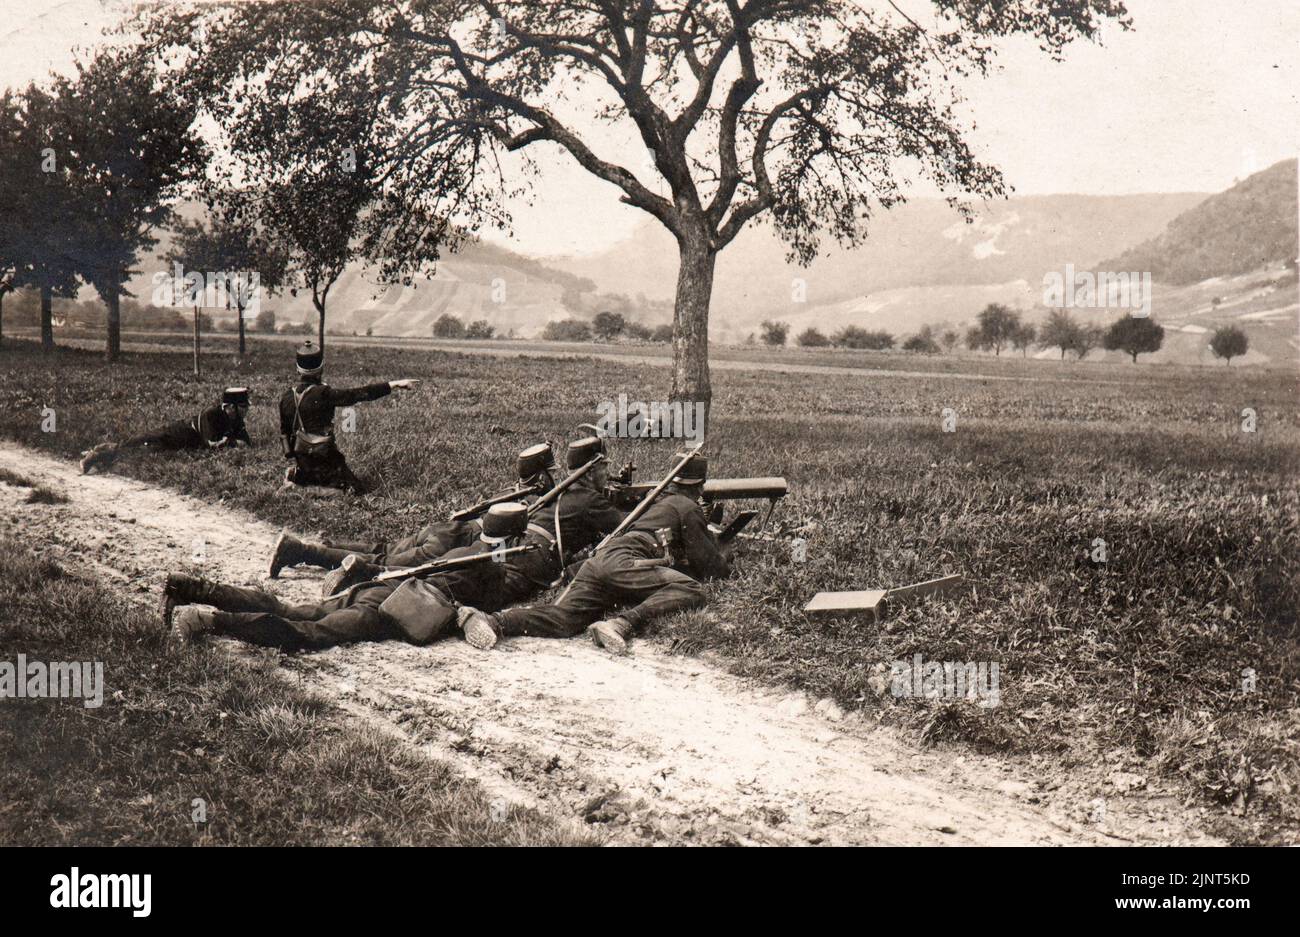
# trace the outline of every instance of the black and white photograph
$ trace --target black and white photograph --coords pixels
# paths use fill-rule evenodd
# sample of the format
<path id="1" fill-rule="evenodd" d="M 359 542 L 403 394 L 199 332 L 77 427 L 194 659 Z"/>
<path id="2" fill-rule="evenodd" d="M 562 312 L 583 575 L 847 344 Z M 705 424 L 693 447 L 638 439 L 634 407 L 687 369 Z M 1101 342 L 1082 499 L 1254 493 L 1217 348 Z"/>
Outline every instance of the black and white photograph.
<path id="1" fill-rule="evenodd" d="M 857 847 L 861 869 L 901 854 L 947 878 L 947 847 L 968 847 L 960 866 L 1110 863 L 1057 881 L 1066 908 L 1212 913 L 1221 927 L 1252 911 L 1251 865 L 1300 842 L 1300 296 L 1297 273 L 1300 8 L 1291 0 L 510 0 L 0 0 L 0 847 L 14 865 L 53 864 L 5 902 L 90 922 L 92 909 L 148 919 L 182 898 L 161 876 L 197 861 L 222 877 L 270 855 L 278 871 L 360 867 L 398 847 Z M 493 875 L 538 861 L 500 851 Z M 113 873 L 155 861 L 154 877 Z"/>

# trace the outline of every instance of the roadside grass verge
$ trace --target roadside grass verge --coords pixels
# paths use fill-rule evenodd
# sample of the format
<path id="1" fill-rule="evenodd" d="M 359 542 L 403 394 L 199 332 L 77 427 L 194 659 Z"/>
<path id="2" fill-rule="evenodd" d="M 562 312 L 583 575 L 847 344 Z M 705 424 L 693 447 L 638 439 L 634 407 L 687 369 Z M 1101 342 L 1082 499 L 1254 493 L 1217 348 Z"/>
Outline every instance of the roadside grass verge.
<path id="1" fill-rule="evenodd" d="M 720 373 L 709 434 L 712 475 L 786 475 L 792 491 L 776 512 L 777 532 L 807 539 L 807 562 L 793 563 L 788 541 L 751 545 L 737 577 L 712 585 L 709 608 L 660 623 L 657 635 L 754 678 L 807 691 L 904 729 L 923 743 L 1043 760 L 1080 773 L 1118 771 L 1169 780 L 1215 811 L 1217 832 L 1234 842 L 1276 842 L 1300 829 L 1300 424 L 1294 376 L 1248 369 L 1148 370 L 1124 365 L 1128 383 L 985 382 L 944 377 L 869 379 L 756 372 Z M 251 364 L 211 361 L 199 386 L 190 379 L 186 354 L 130 354 L 114 368 L 89 352 L 62 351 L 48 358 L 19 342 L 0 350 L 0 434 L 61 456 L 193 412 L 229 382 L 253 387 L 250 427 L 257 450 L 122 460 L 115 471 L 243 509 L 293 529 L 368 540 L 408 533 L 510 480 L 515 452 L 546 437 L 562 444 L 605 400 L 667 400 L 670 375 L 661 367 L 591 359 L 493 358 L 425 350 L 335 347 L 326 376 L 336 385 L 407 376 L 426 380 L 418 391 L 357 407 L 357 432 L 340 436 L 355 470 L 379 483 L 372 497 L 324 500 L 276 493 L 282 469 L 273 404 L 293 376 L 288 344 L 257 348 Z M 892 587 L 952 572 L 968 576 L 971 588 L 948 599 L 901 608 L 880 627 L 849 621 L 809 622 L 799 609 L 817 591 Z M 889 667 L 920 652 L 926 661 L 999 662 L 1002 705 L 984 710 L 966 701 L 898 698 L 889 693 Z M 641 479 L 656 478 L 676 447 L 671 440 L 614 441 L 612 460 L 635 459 Z M 58 410 L 59 432 L 39 431 L 43 406 Z M 956 432 L 941 431 L 943 408 L 957 413 Z M 1256 432 L 1242 432 L 1242 409 L 1255 410 Z M 1097 539 L 1106 541 L 1106 562 L 1092 560 Z"/>
<path id="2" fill-rule="evenodd" d="M 7 845 L 212 845 L 459 845 L 596 844 L 596 837 L 557 824 L 531 810 L 495 805 L 477 783 L 458 777 L 445 765 L 422 758 L 385 735 L 349 724 L 329 703 L 292 686 L 270 654 L 237 659 L 221 648 L 167 651 L 157 619 L 11 539 L 0 539 L 0 659 L 16 666 L 20 652 L 29 661 L 99 661 L 104 665 L 103 706 L 87 709 L 81 699 L 0 699 L 0 749 L 6 753 L 0 779 L 0 843 Z M 193 822 L 201 798 L 206 821 Z"/>

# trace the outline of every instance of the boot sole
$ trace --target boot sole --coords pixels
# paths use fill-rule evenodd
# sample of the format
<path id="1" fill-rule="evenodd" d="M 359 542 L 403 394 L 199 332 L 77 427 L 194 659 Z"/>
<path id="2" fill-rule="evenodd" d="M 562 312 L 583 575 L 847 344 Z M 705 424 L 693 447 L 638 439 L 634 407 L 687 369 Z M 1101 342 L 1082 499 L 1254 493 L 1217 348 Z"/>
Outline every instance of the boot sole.
<path id="1" fill-rule="evenodd" d="M 629 652 L 626 641 L 616 636 L 606 636 L 593 629 L 591 633 L 593 643 L 598 647 L 603 649 L 612 654 L 619 656 L 627 656 Z"/>
<path id="2" fill-rule="evenodd" d="M 268 562 L 268 578 L 276 579 L 283 565 L 276 562 L 286 537 L 286 532 L 282 531 L 277 537 L 273 545 L 270 559 Z"/>
<path id="3" fill-rule="evenodd" d="M 477 649 L 486 651 L 493 649 L 499 638 L 491 627 L 483 623 L 470 621 L 464 626 L 464 637 L 469 644 Z"/>

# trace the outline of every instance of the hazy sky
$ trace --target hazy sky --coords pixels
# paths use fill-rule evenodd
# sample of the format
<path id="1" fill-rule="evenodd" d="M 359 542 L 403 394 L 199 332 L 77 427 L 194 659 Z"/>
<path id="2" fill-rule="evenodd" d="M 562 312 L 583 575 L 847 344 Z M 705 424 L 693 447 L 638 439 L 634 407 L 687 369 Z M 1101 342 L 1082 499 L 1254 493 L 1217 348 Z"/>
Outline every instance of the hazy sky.
<path id="1" fill-rule="evenodd" d="M 1054 63 L 1027 42 L 1008 47 L 998 75 L 963 89 L 977 126 L 971 140 L 982 157 L 1001 167 L 1018 194 L 1220 191 L 1251 172 L 1296 155 L 1300 112 L 1300 0 L 1127 0 L 1136 25 L 1132 32 L 1108 31 L 1101 47 L 1081 43 L 1070 49 L 1065 62 Z M 561 153 L 541 156 L 544 180 L 537 186 L 534 204 L 515 207 L 517 246 L 533 254 L 590 251 L 623 235 L 645 215 L 618 202 L 618 189 L 592 179 Z M 0 85 L 19 85 L 70 66 L 74 47 L 94 45 L 102 27 L 116 21 L 124 4 L 109 0 L 0 0 Z"/>

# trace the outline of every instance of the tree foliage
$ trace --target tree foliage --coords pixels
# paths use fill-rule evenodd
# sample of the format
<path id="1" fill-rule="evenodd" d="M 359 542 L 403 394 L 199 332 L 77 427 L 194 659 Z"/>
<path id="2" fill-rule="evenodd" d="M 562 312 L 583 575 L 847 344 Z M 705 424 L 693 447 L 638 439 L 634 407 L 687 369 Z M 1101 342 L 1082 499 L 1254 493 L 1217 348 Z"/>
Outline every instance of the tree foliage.
<path id="1" fill-rule="evenodd" d="M 1247 335 L 1240 327 L 1233 325 L 1227 325 L 1216 328 L 1209 342 L 1209 346 L 1215 356 L 1224 359 L 1226 364 L 1230 365 L 1231 358 L 1244 355 L 1248 349 L 1249 344 Z"/>
<path id="2" fill-rule="evenodd" d="M 990 71 L 999 40 L 1026 35 L 1055 57 L 1074 39 L 1094 39 L 1105 20 L 1128 21 L 1120 0 L 931 0 L 924 24 L 892 4 L 866 6 L 851 0 L 553 0 L 548 3 L 428 0 L 322 0 L 311 4 L 145 7 L 135 27 L 231 137 L 232 152 L 278 131 L 281 101 L 341 98 L 350 114 L 363 97 L 380 126 L 368 157 L 385 186 L 364 245 L 386 276 L 409 275 L 462 229 L 508 224 L 505 200 L 521 187 L 501 156 L 542 144 L 560 147 L 587 172 L 619 188 L 622 200 L 650 214 L 675 236 L 680 252 L 675 308 L 673 392 L 678 399 L 711 400 L 706 337 L 715 258 L 751 220 L 766 215 L 794 258 L 808 263 L 825 235 L 851 246 L 862 241 L 873 213 L 902 202 L 910 174 L 917 170 L 953 198 L 1003 195 L 1001 174 L 973 157 L 957 107 L 957 82 Z M 645 147 L 622 165 L 598 154 L 591 133 L 591 117 L 629 130 Z"/>
<path id="3" fill-rule="evenodd" d="M 1139 354 L 1157 352 L 1163 344 L 1164 329 L 1150 318 L 1125 315 L 1111 324 L 1105 333 L 1103 340 L 1104 347 L 1108 350 L 1120 350 L 1130 355 L 1135 364 Z"/>

